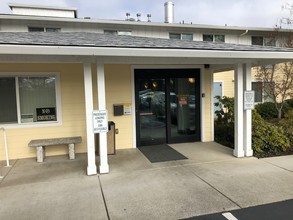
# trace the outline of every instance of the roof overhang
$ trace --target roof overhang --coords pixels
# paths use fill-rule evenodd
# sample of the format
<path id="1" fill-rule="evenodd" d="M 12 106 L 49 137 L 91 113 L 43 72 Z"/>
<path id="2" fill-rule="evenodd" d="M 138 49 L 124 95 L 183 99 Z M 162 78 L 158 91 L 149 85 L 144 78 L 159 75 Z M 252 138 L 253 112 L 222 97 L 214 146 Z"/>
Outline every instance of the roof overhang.
<path id="1" fill-rule="evenodd" d="M 3 33 L 0 33 L 0 62 L 5 63 L 10 62 L 23 62 L 27 63 L 44 62 L 72 62 L 76 63 L 91 62 L 117 63 L 134 64 L 192 64 L 190 65 L 205 64 L 214 65 L 215 70 L 233 66 L 239 63 L 250 63 L 255 66 L 256 65 L 279 63 L 293 60 L 293 49 L 287 48 L 264 47 L 248 45 L 224 44 L 194 41 L 185 41 L 168 39 L 125 36 L 116 36 L 93 33 L 22 33 Z"/>
<path id="2" fill-rule="evenodd" d="M 244 63 L 250 63 L 254 65 L 259 65 L 271 63 L 279 63 L 293 60 L 293 52 L 282 52 L 260 51 L 231 51 L 203 50 L 181 49 L 135 48 L 98 47 L 86 47 L 64 46 L 46 46 L 24 45 L 0 45 L 0 62 L 19 62 L 23 61 L 28 62 L 84 62 L 100 60 L 106 63 L 124 63 L 128 62 L 129 64 L 144 63 L 157 63 L 169 61 L 173 63 L 188 64 L 214 64 L 221 65 Z"/>

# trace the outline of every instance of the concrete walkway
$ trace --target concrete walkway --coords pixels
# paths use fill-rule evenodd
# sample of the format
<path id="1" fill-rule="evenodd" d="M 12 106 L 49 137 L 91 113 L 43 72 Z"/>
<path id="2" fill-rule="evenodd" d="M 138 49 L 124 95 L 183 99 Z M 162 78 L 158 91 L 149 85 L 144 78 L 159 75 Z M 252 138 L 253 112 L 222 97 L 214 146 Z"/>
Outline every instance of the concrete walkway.
<path id="1" fill-rule="evenodd" d="M 136 219 L 180 219 L 189 217 L 238 209 L 258 205 L 287 200 L 293 198 L 293 156 L 288 156 L 263 159 L 249 158 L 237 159 L 232 156 L 232 150 L 215 143 L 192 143 L 186 144 L 170 145 L 190 159 L 186 160 L 159 163 L 151 163 L 136 149 L 118 150 L 116 155 L 109 156 L 110 174 L 91 176 L 86 176 L 86 154 L 78 154 L 76 160 L 68 160 L 66 156 L 47 157 L 44 163 L 37 163 L 34 158 L 11 161 L 13 166 L 9 168 L 4 167 L 5 161 L 0 162 L 0 179 L 0 219 Z"/>

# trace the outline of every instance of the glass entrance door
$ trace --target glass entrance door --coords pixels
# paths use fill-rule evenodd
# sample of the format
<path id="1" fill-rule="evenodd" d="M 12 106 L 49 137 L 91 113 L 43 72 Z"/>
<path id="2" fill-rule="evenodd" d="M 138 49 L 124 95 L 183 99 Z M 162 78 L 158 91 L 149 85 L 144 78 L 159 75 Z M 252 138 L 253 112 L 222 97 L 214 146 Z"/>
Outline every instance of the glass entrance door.
<path id="1" fill-rule="evenodd" d="M 157 144 L 166 143 L 166 111 L 165 92 L 166 88 L 165 79 L 159 78 L 143 78 L 137 80 L 138 100 L 136 103 L 138 110 L 139 131 L 139 137 L 140 145 L 152 145 Z"/>
<path id="2" fill-rule="evenodd" d="M 137 146 L 153 145 L 167 143 L 175 143 L 197 141 L 200 137 L 200 120 L 199 81 L 199 69 L 140 69 L 135 71 L 136 101 L 136 114 L 137 136 Z"/>
<path id="3" fill-rule="evenodd" d="M 188 141 L 188 140 L 192 141 L 198 131 L 197 121 L 199 121 L 198 114 L 199 109 L 196 109 L 200 106 L 196 106 L 196 93 L 196 88 L 195 84 L 196 80 L 195 77 L 183 77 L 177 78 L 173 77 L 169 79 L 170 81 L 170 104 L 169 102 L 170 110 L 170 114 L 171 122 L 169 126 L 170 128 L 169 141 L 174 143 Z"/>

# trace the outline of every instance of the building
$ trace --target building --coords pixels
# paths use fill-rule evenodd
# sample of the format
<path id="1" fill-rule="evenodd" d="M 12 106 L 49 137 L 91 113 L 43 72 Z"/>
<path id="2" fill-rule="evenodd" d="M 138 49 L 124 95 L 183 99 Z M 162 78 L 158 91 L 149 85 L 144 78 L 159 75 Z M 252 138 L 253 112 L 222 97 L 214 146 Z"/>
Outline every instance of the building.
<path id="1" fill-rule="evenodd" d="M 77 152 L 87 152 L 88 158 L 87 175 L 97 174 L 95 155 L 95 135 L 93 131 L 93 110 L 108 111 L 108 119 L 115 122 L 117 131 L 116 140 L 117 149 L 131 148 L 164 143 L 177 143 L 201 141 L 206 142 L 213 141 L 213 83 L 214 73 L 225 70 L 234 70 L 235 97 L 236 101 L 235 148 L 233 154 L 237 157 L 252 156 L 251 141 L 251 110 L 244 110 L 244 91 L 251 91 L 251 67 L 256 65 L 284 62 L 293 58 L 293 50 L 287 48 L 267 47 L 252 45 L 254 40 L 262 38 L 273 31 L 272 29 L 241 28 L 169 23 L 172 19 L 161 23 L 157 23 L 128 20 L 122 21 L 96 20 L 87 18 L 81 19 L 76 17 L 77 13 L 76 9 L 31 6 L 10 4 L 14 14 L 0 15 L 0 126 L 6 129 L 10 158 L 35 157 L 35 149 L 29 148 L 28 143 L 33 139 L 73 136 L 82 136 L 83 141 L 75 147 Z M 107 133 L 99 133 L 99 147 L 100 157 L 99 172 L 104 173 L 109 172 L 107 152 Z M 47 155 L 67 154 L 67 150 L 56 146 L 47 150 Z M 0 142 L 0 151 L 4 153 L 4 145 Z M 0 153 L 0 160 L 6 158 Z"/>

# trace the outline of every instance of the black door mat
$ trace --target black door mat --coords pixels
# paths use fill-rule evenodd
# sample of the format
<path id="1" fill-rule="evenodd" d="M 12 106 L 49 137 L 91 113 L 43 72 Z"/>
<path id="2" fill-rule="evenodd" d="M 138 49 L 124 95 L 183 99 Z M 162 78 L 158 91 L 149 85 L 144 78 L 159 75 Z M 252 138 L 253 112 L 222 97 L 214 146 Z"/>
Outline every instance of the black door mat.
<path id="1" fill-rule="evenodd" d="M 151 163 L 164 162 L 178 160 L 189 159 L 177 151 L 166 144 L 163 144 L 161 145 L 146 146 L 140 147 L 138 148 Z"/>

